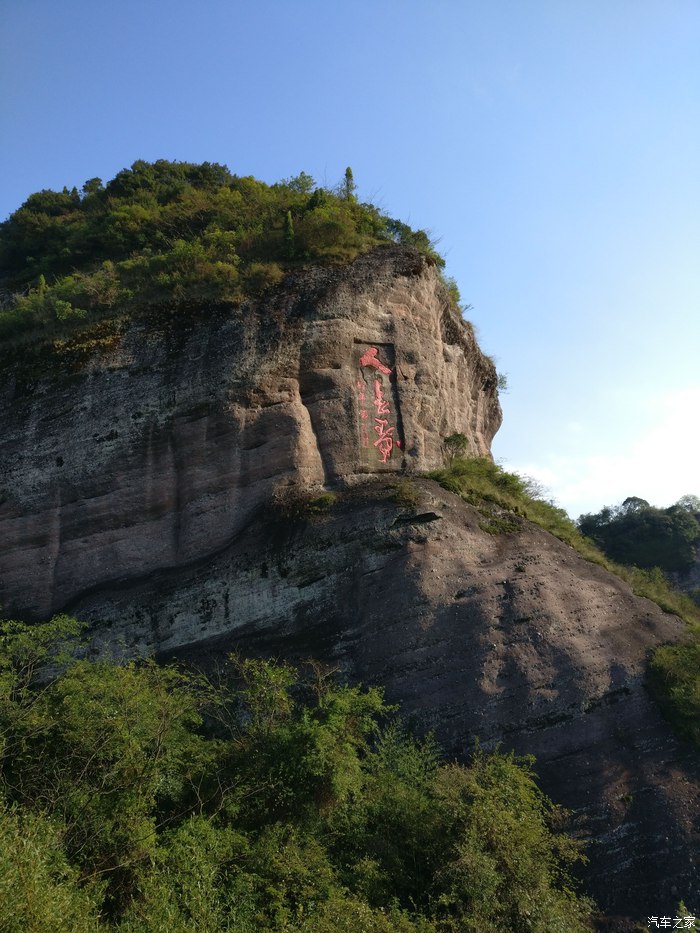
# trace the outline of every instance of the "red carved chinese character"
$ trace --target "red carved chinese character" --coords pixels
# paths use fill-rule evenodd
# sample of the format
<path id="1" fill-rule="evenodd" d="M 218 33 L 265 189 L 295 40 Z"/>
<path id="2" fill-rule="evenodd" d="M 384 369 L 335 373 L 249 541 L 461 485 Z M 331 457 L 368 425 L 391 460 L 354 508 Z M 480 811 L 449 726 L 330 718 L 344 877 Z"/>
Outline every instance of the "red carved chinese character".
<path id="1" fill-rule="evenodd" d="M 370 347 L 359 359 L 360 366 L 372 366 L 385 375 L 391 375 L 392 370 L 383 365 L 377 358 L 378 350 L 374 347 Z"/>
<path id="2" fill-rule="evenodd" d="M 375 423 L 374 430 L 379 436 L 374 445 L 377 449 L 381 457 L 381 463 L 386 464 L 393 447 L 393 436 L 394 426 L 389 426 L 389 422 L 385 419 L 375 418 Z"/>
<path id="3" fill-rule="evenodd" d="M 390 413 L 390 408 L 388 403 L 384 398 L 382 392 L 382 386 L 381 381 L 377 379 L 374 384 L 374 401 L 373 403 L 377 410 L 377 415 L 385 415 Z"/>

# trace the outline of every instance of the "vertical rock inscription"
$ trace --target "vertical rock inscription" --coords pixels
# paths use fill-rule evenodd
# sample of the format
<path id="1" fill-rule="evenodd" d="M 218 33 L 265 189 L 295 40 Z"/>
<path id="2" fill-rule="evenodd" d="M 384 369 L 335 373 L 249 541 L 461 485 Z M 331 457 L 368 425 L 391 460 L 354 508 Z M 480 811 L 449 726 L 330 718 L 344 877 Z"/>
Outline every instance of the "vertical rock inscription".
<path id="1" fill-rule="evenodd" d="M 368 472 L 377 472 L 402 469 L 404 442 L 395 373 L 395 353 L 393 344 L 367 344 L 355 343 L 355 350 L 357 365 L 358 450 L 361 467 Z"/>

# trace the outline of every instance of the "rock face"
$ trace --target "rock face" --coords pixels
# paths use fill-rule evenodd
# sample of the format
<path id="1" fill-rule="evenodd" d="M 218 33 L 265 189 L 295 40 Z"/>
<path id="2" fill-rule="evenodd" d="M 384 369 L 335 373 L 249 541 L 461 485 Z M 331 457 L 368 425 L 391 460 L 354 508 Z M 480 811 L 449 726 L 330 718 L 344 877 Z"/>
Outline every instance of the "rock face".
<path id="1" fill-rule="evenodd" d="M 184 657 L 205 668 L 232 650 L 294 660 L 316 657 L 338 668 L 344 678 L 385 686 L 387 698 L 422 730 L 432 730 L 448 753 L 464 757 L 475 741 L 537 756 L 537 769 L 544 791 L 573 812 L 573 827 L 588 843 L 587 887 L 605 910 L 633 916 L 652 915 L 656 904 L 694 903 L 699 895 L 696 856 L 700 842 L 700 777 L 692 751 L 676 741 L 642 685 L 647 658 L 654 645 L 683 638 L 684 625 L 651 602 L 634 596 L 623 581 L 578 556 L 571 548 L 525 520 L 512 534 L 488 534 L 478 511 L 427 479 L 414 480 L 420 499 L 412 509 L 398 506 L 388 477 L 346 490 L 326 514 L 288 521 L 269 511 L 254 520 L 234 544 L 206 563 L 98 591 L 70 607 L 79 617 L 99 623 L 97 638 L 104 649 L 129 654 L 158 650 L 163 658 Z"/>
<path id="2" fill-rule="evenodd" d="M 59 353 L 3 366 L 2 397 L 0 541 L 0 602 L 4 611 L 38 619 L 50 616 L 91 588 L 168 568 L 184 567 L 228 545 L 277 485 L 348 483 L 369 472 L 427 470 L 441 464 L 443 438 L 456 431 L 468 436 L 472 454 L 486 455 L 501 419 L 494 365 L 477 347 L 472 329 L 453 312 L 436 270 L 414 250 L 385 247 L 366 255 L 342 271 L 316 269 L 292 282 L 273 299 L 231 310 L 183 312 L 141 325 L 126 323 L 63 347 Z"/>
<path id="3" fill-rule="evenodd" d="M 124 655 L 184 656 L 206 665 L 230 649 L 293 658 L 313 656 L 337 666 L 346 678 L 385 686 L 388 698 L 456 755 L 467 755 L 475 739 L 535 755 L 543 788 L 558 802 L 573 810 L 575 829 L 590 840 L 587 884 L 604 908 L 637 917 L 672 912 L 679 899 L 696 904 L 700 785 L 689 750 L 675 741 L 643 687 L 645 663 L 655 645 L 683 638 L 683 625 L 545 532 L 521 520 L 516 531 L 491 535 L 478 511 L 426 479 L 414 478 L 414 505 L 396 502 L 397 473 L 414 475 L 442 464 L 442 439 L 456 431 L 467 435 L 471 453 L 486 456 L 500 420 L 494 365 L 478 350 L 470 327 L 454 315 L 435 270 L 415 252 L 383 247 L 341 271 L 312 270 L 257 306 L 154 318 L 147 326 L 126 322 L 64 347 L 59 355 L 24 359 L 4 369 L 0 530 L 0 599 L 5 614 L 40 619 L 64 609 L 93 624 L 94 649 Z M 318 513 L 307 501 L 326 486 L 338 493 L 328 512 Z"/>

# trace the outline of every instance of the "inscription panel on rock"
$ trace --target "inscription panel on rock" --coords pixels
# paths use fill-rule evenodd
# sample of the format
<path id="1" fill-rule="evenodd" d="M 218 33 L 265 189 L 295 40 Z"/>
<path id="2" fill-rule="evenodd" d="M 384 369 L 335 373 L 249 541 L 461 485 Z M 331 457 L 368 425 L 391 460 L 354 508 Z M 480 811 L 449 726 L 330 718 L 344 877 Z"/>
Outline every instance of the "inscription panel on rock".
<path id="1" fill-rule="evenodd" d="M 358 418 L 358 440 L 360 460 L 366 471 L 375 472 L 402 469 L 404 444 L 396 381 L 394 345 L 390 344 L 355 343 L 354 349 L 357 372 L 356 383 Z"/>

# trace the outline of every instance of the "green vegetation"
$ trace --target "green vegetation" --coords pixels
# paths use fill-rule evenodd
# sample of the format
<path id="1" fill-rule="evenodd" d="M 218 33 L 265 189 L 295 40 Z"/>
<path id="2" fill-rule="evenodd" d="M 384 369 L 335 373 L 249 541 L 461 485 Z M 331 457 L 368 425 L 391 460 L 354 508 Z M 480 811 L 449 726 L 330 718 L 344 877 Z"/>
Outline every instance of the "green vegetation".
<path id="1" fill-rule="evenodd" d="M 138 161 L 103 186 L 101 179 L 90 179 L 81 190 L 35 192 L 0 228 L 0 339 L 59 334 L 82 321 L 163 306 L 181 310 L 208 304 L 237 303 L 280 283 L 286 272 L 306 263 L 344 264 L 377 244 L 394 242 L 415 246 L 442 267 L 444 262 L 435 251 L 428 235 L 386 216 L 371 204 L 359 203 L 350 167 L 336 192 L 315 186 L 313 179 L 305 173 L 273 185 L 231 174 L 225 166 L 212 163 L 194 164 L 160 160 L 154 163 Z"/>
<path id="2" fill-rule="evenodd" d="M 396 504 L 404 508 L 415 508 L 420 500 L 420 493 L 415 483 L 410 478 L 402 478 L 392 485 L 393 491 L 393 499 Z"/>
<path id="3" fill-rule="evenodd" d="M 618 507 L 604 507 L 600 512 L 586 514 L 579 517 L 577 524 L 581 532 L 595 542 L 600 549 L 613 560 L 626 564 L 646 568 L 658 567 L 667 571 L 685 571 L 695 562 L 700 536 L 700 503 L 692 496 L 685 496 L 677 503 L 665 509 L 654 508 L 646 500 L 636 497 L 629 497 Z"/>
<path id="4" fill-rule="evenodd" d="M 454 457 L 446 468 L 429 474 L 432 478 L 479 509 L 486 520 L 479 527 L 490 533 L 509 533 L 518 531 L 517 515 L 530 520 L 567 543 L 586 559 L 601 565 L 628 583 L 636 594 L 654 600 L 664 611 L 678 615 L 688 623 L 689 640 L 687 644 L 658 648 L 654 654 L 650 665 L 649 684 L 661 708 L 680 733 L 700 744 L 700 609 L 695 601 L 671 586 L 659 566 L 629 566 L 613 562 L 599 549 L 598 540 L 607 532 L 619 553 L 641 555 L 651 561 L 651 554 L 668 567 L 687 566 L 688 554 L 693 553 L 698 541 L 698 499 L 687 495 L 666 510 L 654 509 L 642 499 L 628 499 L 617 509 L 605 509 L 596 515 L 582 516 L 577 525 L 560 509 L 542 498 L 542 492 L 532 480 L 507 472 L 486 458 L 466 460 Z M 583 530 L 597 532 L 595 540 L 585 537 Z M 655 542 L 653 529 L 659 529 L 659 538 Z"/>
<path id="5" fill-rule="evenodd" d="M 461 454 L 460 440 L 464 435 L 453 435 L 445 441 L 450 462 L 444 469 L 435 471 L 428 475 L 447 489 L 460 495 L 469 503 L 481 509 L 487 518 L 497 513 L 493 507 L 512 514 L 507 521 L 518 527 L 518 523 L 512 521 L 512 515 L 521 516 L 539 525 L 575 548 L 587 558 L 602 563 L 604 558 L 577 530 L 565 511 L 540 497 L 540 491 L 532 480 L 504 471 L 500 466 L 485 458 L 464 459 Z M 452 454 L 452 443 L 456 449 L 456 454 Z"/>
<path id="6" fill-rule="evenodd" d="M 469 447 L 469 441 L 466 435 L 462 433 L 454 433 L 443 440 L 445 454 L 445 458 L 449 465 L 453 463 L 455 459 L 459 458 L 464 459 Z"/>
<path id="7" fill-rule="evenodd" d="M 486 520 L 479 523 L 480 528 L 487 533 L 495 535 L 514 533 L 521 530 L 522 526 L 520 522 L 497 515 L 485 509 L 480 509 Z"/>
<path id="8" fill-rule="evenodd" d="M 319 493 L 300 486 L 286 486 L 276 490 L 269 504 L 269 512 L 272 519 L 292 524 L 307 521 L 330 511 L 338 500 L 337 494 L 329 491 Z"/>
<path id="9" fill-rule="evenodd" d="M 665 714 L 681 734 L 700 747 L 700 630 L 696 628 L 694 632 L 695 638 L 689 644 L 662 647 L 657 649 L 651 662 L 649 682 L 653 692 Z"/>
<path id="10" fill-rule="evenodd" d="M 656 601 L 665 611 L 676 614 L 690 623 L 700 623 L 700 611 L 689 597 L 672 588 L 658 568 L 647 569 L 622 565 L 609 560 L 595 542 L 584 536 L 581 529 L 568 516 L 566 512 L 543 498 L 543 493 L 536 482 L 526 477 L 507 472 L 486 458 L 463 459 L 456 456 L 448 466 L 428 474 L 445 488 L 462 496 L 466 501 L 482 510 L 482 515 L 497 514 L 493 507 L 522 517 L 540 526 L 572 547 L 586 559 L 603 566 L 629 583 L 636 594 Z"/>
<path id="11" fill-rule="evenodd" d="M 581 857 L 577 844 L 558 830 L 562 815 L 536 787 L 530 761 L 477 749 L 469 766 L 442 763 L 431 739 L 419 742 L 404 731 L 377 690 L 335 685 L 329 672 L 310 662 L 303 676 L 286 665 L 232 658 L 230 676 L 217 683 L 151 662 L 116 664 L 75 659 L 67 652 L 79 626 L 62 617 L 42 627 L 3 623 L 0 639 L 0 928 L 48 933 L 115 929 L 125 931 L 283 931 L 303 933 L 456 933 L 460 931 L 582 931 L 588 929 L 590 905 L 572 893 L 567 871 Z"/>

